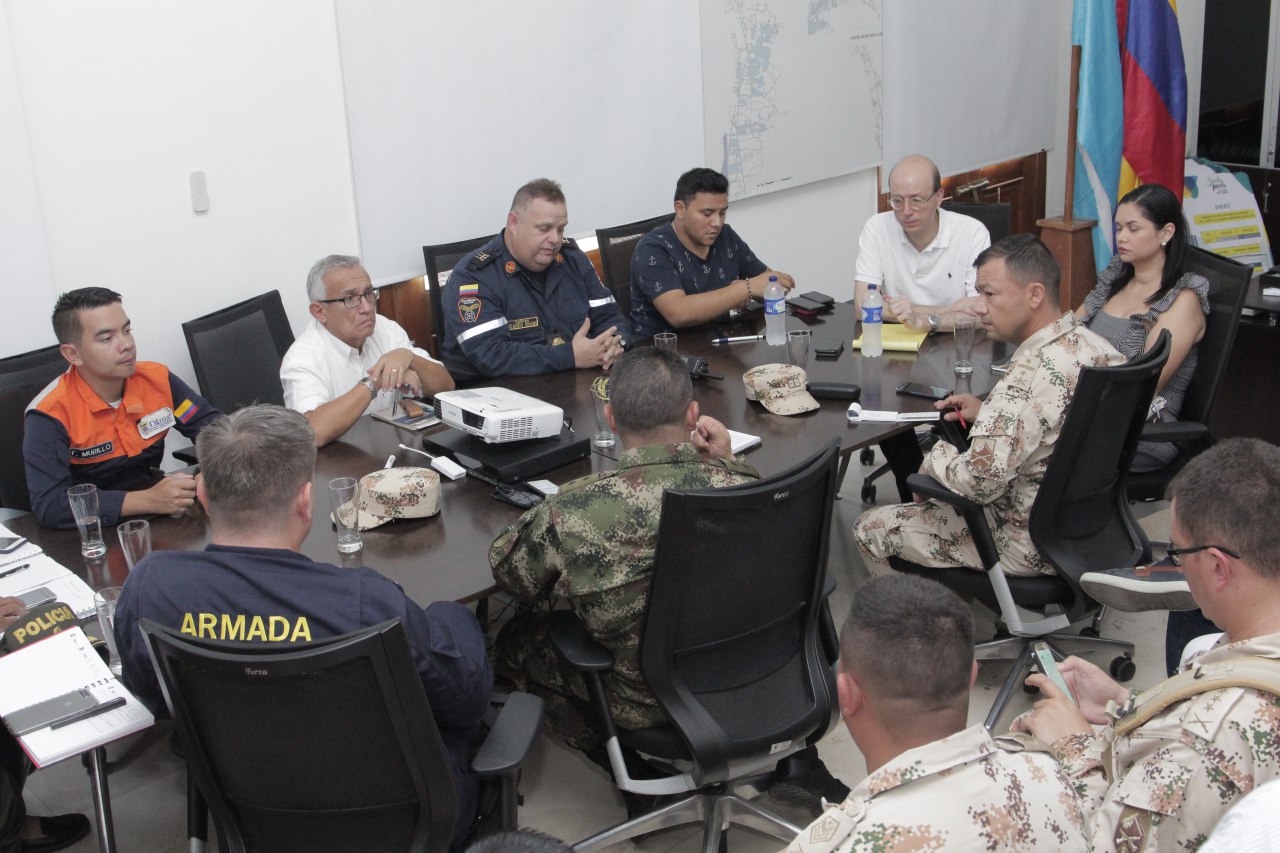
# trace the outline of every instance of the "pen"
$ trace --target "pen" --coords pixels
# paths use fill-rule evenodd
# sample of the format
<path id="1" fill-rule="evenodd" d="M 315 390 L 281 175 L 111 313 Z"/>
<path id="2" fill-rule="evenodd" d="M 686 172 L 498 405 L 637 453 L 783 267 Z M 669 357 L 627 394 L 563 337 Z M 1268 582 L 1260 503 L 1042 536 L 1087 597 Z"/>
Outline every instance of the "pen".
<path id="1" fill-rule="evenodd" d="M 74 723 L 88 719 L 126 704 L 126 697 L 116 697 L 105 702 L 55 722 L 49 728 L 58 729 Z"/>
<path id="2" fill-rule="evenodd" d="M 959 405 L 954 405 L 954 410 L 956 414 L 962 429 L 968 429 L 968 428 Z"/>
<path id="3" fill-rule="evenodd" d="M 26 563 L 11 569 L 10 569 L 0 573 L 0 578 L 4 578 L 26 569 L 30 566 L 30 563 Z"/>
<path id="4" fill-rule="evenodd" d="M 763 340 L 765 336 L 763 334 L 755 335 L 732 337 L 717 338 L 710 341 L 714 345 L 727 344 L 745 342 L 749 342 Z"/>

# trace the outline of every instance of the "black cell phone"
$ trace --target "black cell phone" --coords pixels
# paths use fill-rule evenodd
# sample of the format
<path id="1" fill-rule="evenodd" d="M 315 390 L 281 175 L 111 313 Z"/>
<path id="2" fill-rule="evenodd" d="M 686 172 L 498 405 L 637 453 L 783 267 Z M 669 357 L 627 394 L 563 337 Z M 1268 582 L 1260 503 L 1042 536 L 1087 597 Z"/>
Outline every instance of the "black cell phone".
<path id="1" fill-rule="evenodd" d="M 807 300 L 825 306 L 831 306 L 834 302 L 834 298 L 824 293 L 816 291 L 809 291 L 799 296 L 798 298 Z"/>
<path id="2" fill-rule="evenodd" d="M 27 543 L 26 537 L 9 537 L 5 536 L 0 538 L 0 554 L 5 554 L 13 552 Z"/>
<path id="3" fill-rule="evenodd" d="M 838 358 L 843 351 L 844 347 L 843 341 L 839 341 L 834 344 L 823 344 L 815 345 L 814 352 L 816 358 L 829 359 L 833 359 Z"/>
<path id="4" fill-rule="evenodd" d="M 933 400 L 942 400 L 951 395 L 952 391 L 940 387 L 910 382 L 900 384 L 896 388 L 897 393 L 907 395 L 920 397 Z"/>

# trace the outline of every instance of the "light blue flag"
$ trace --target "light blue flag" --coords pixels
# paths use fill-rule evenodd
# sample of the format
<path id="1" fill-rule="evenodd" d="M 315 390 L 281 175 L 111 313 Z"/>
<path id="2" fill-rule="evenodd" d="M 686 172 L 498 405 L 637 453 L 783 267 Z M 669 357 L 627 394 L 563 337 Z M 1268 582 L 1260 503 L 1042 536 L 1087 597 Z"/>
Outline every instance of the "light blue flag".
<path id="1" fill-rule="evenodd" d="M 1075 0 L 1071 42 L 1082 46 L 1078 101 L 1077 141 L 1073 217 L 1099 221 L 1093 230 L 1093 243 L 1097 270 L 1104 268 L 1114 253 L 1113 218 L 1122 157 L 1123 135 L 1123 95 L 1115 0 Z"/>

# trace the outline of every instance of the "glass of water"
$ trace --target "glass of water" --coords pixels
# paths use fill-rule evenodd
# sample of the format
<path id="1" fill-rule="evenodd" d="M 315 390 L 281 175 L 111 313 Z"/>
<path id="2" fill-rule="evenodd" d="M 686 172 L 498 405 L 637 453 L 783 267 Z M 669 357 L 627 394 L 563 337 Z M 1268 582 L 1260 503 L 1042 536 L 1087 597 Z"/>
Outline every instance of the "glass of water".
<path id="1" fill-rule="evenodd" d="M 81 552 L 83 557 L 90 558 L 99 557 L 106 553 L 107 548 L 102 532 L 98 490 L 94 484 L 80 484 L 70 488 L 66 493 L 81 537 Z"/>
<path id="2" fill-rule="evenodd" d="M 976 320 L 971 314 L 957 313 L 954 318 L 954 329 L 956 358 L 953 371 L 957 374 L 968 374 L 973 372 L 972 351 L 976 330 Z"/>
<path id="3" fill-rule="evenodd" d="M 591 385 L 591 393 L 593 408 L 597 429 L 592 438 L 593 445 L 598 448 L 612 448 L 616 442 L 616 437 L 611 430 L 604 412 L 604 406 L 609 402 L 609 385 L 610 377 L 602 375 L 595 378 Z"/>
<path id="4" fill-rule="evenodd" d="M 114 634 L 114 624 L 118 599 L 121 593 L 121 588 L 117 586 L 111 586 L 98 591 L 94 596 L 94 604 L 98 616 L 101 632 L 109 650 L 109 670 L 118 678 L 123 670 Z"/>
<path id="5" fill-rule="evenodd" d="M 361 533 L 358 525 L 359 481 L 352 477 L 333 478 L 328 485 L 333 508 L 333 516 L 337 531 L 337 550 L 341 553 L 353 553 L 362 549 Z"/>

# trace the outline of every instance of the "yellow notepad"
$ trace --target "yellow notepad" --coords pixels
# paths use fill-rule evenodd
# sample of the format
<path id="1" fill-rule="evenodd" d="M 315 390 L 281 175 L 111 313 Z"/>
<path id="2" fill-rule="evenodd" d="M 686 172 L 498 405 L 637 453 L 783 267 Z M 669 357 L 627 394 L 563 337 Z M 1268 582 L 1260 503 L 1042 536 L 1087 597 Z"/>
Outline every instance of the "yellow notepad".
<path id="1" fill-rule="evenodd" d="M 911 352 L 918 352 L 924 340 L 927 336 L 927 330 L 914 330 L 904 325 L 896 323 L 885 323 L 882 327 L 882 343 L 884 351 Z M 853 340 L 851 346 L 856 349 L 861 349 L 862 339 L 860 337 Z"/>

